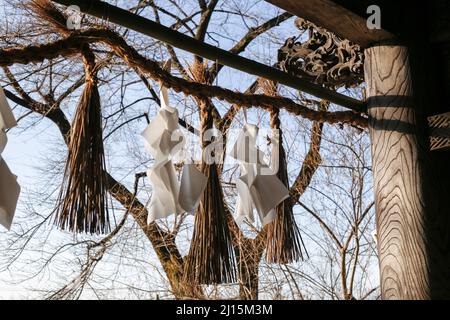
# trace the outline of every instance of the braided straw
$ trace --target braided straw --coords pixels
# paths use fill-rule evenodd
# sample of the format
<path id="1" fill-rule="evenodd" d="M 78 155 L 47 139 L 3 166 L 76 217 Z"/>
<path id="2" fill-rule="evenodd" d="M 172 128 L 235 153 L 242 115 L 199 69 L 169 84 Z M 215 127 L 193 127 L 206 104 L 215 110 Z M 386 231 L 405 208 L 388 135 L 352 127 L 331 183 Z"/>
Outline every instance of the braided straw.
<path id="1" fill-rule="evenodd" d="M 289 198 L 279 204 L 275 209 L 276 213 L 276 219 L 267 225 L 266 260 L 271 263 L 287 264 L 302 258 L 302 241 L 299 229 L 294 218 L 292 200 Z M 279 165 L 277 175 L 286 187 L 289 188 L 289 181 L 287 169 L 287 163 L 285 151 L 283 146 L 282 133 L 280 128 L 281 122 L 280 120 L 279 109 L 273 108 L 270 111 L 270 127 L 279 132 L 279 157 L 278 161 Z M 265 93 L 272 96 L 276 95 L 276 85 L 268 80 L 263 86 Z"/>
<path id="2" fill-rule="evenodd" d="M 66 163 L 63 182 L 56 212 L 55 222 L 60 228 L 69 230 L 73 232 L 106 233 L 110 231 L 109 218 L 107 206 L 107 177 L 105 173 L 105 162 L 102 129 L 102 119 L 95 56 L 87 43 L 82 43 L 78 50 L 82 54 L 85 71 L 85 88 L 79 101 L 76 113 L 71 128 L 68 146 L 68 158 Z M 48 0 L 33 0 L 26 4 L 42 21 L 47 22 L 50 29 L 70 36 L 71 32 L 66 26 L 67 17 Z"/>
<path id="3" fill-rule="evenodd" d="M 207 176 L 208 180 L 206 188 L 201 198 L 199 208 L 195 215 L 195 221 L 193 234 L 189 254 L 186 259 L 185 272 L 184 280 L 190 283 L 201 284 L 211 284 L 230 283 L 235 282 L 236 276 L 235 258 L 233 252 L 232 240 L 230 231 L 228 226 L 223 193 L 217 166 L 215 163 L 209 164 L 202 162 L 202 172 Z M 213 128 L 214 121 L 211 110 L 212 110 L 211 102 L 206 99 L 198 100 L 200 111 L 201 127 L 202 147 L 204 151 L 211 142 L 206 141 L 203 138 L 206 131 Z M 196 62 L 193 69 L 197 74 L 196 81 L 205 81 L 206 79 L 200 76 L 201 70 L 205 70 L 205 67 Z"/>
<path id="4" fill-rule="evenodd" d="M 107 178 L 105 174 L 105 162 L 102 131 L 102 121 L 100 99 L 97 84 L 97 79 L 95 67 L 95 57 L 89 47 L 85 45 L 82 49 L 86 75 L 85 87 L 79 102 L 72 125 L 68 147 L 69 151 L 64 174 L 64 179 L 60 194 L 56 213 L 55 222 L 60 228 L 69 230 L 73 232 L 102 233 L 108 233 L 110 229 L 109 218 L 107 206 Z"/>
<path id="5" fill-rule="evenodd" d="M 244 107 L 259 107 L 269 111 L 274 108 L 283 109 L 291 113 L 313 121 L 335 124 L 347 124 L 359 127 L 366 128 L 368 124 L 367 119 L 359 114 L 352 111 L 341 111 L 335 112 L 317 111 L 296 103 L 290 99 L 282 97 L 275 97 L 258 94 L 246 94 L 215 86 L 194 82 L 173 76 L 161 68 L 158 63 L 139 54 L 133 47 L 129 46 L 123 38 L 112 30 L 101 28 L 92 28 L 69 35 L 63 39 L 45 44 L 16 48 L 9 48 L 0 50 L 0 66 L 7 66 L 17 63 L 24 64 L 41 62 L 46 59 L 52 59 L 61 56 L 69 56 L 79 53 L 83 44 L 102 42 L 108 46 L 131 67 L 137 68 L 154 79 L 161 82 L 165 86 L 172 89 L 176 92 L 182 92 L 187 95 L 191 95 L 201 99 L 215 98 Z"/>

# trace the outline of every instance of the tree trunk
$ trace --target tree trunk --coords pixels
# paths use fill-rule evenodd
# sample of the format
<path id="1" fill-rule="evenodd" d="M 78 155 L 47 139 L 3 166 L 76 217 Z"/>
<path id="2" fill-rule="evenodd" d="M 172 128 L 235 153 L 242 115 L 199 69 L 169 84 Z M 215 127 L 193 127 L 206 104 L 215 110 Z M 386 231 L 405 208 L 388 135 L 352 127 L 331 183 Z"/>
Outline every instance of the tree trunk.
<path id="1" fill-rule="evenodd" d="M 243 300 L 257 300 L 258 298 L 259 265 L 264 249 L 264 243 L 261 242 L 259 237 L 254 239 L 244 238 L 241 239 L 239 245 L 235 249 L 238 267 L 239 291 L 239 298 Z"/>
<path id="2" fill-rule="evenodd" d="M 131 214 L 143 231 L 151 243 L 167 276 L 173 294 L 176 299 L 199 299 L 204 298 L 201 286 L 189 283 L 183 282 L 184 261 L 176 245 L 174 236 L 160 229 L 157 223 L 147 224 L 147 210 L 126 187 L 117 181 L 110 175 L 106 173 L 108 177 L 108 185 L 109 191 L 113 197 L 129 210 Z"/>
<path id="3" fill-rule="evenodd" d="M 378 247 L 380 266 L 382 299 L 415 299 L 450 298 L 449 255 L 449 214 L 448 206 L 443 205 L 445 191 L 439 189 L 439 178 L 433 178 L 432 157 L 429 152 L 425 121 L 425 100 L 420 98 L 427 92 L 424 86 L 418 86 L 422 81 L 423 75 L 411 66 L 408 48 L 401 46 L 376 46 L 365 51 L 365 76 L 367 87 L 369 125 L 372 143 L 372 161 L 377 220 Z"/>

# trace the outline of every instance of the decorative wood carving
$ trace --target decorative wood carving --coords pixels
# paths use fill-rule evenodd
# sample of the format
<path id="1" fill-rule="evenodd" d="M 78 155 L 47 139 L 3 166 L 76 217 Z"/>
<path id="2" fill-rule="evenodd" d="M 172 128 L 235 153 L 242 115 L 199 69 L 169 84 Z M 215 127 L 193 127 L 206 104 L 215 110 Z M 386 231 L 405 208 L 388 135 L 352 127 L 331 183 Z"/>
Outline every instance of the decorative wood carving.
<path id="1" fill-rule="evenodd" d="M 278 67 L 287 72 L 296 76 L 307 79 L 311 81 L 329 88 L 349 87 L 353 87 L 361 83 L 364 79 L 363 72 L 364 54 L 360 46 L 352 43 L 348 40 L 340 38 L 334 34 L 308 21 L 298 17 L 295 24 L 302 32 L 301 36 L 287 39 L 284 45 L 278 50 Z M 308 36 L 305 40 L 305 32 L 308 32 Z"/>

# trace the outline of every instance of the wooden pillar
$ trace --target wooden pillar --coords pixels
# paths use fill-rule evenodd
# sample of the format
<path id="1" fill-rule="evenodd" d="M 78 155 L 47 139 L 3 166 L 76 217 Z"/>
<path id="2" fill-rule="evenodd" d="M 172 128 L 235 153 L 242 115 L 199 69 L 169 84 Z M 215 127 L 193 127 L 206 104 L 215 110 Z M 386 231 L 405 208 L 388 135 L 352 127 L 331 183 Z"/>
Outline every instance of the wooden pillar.
<path id="1" fill-rule="evenodd" d="M 424 95 L 426 90 L 417 85 L 422 74 L 413 72 L 408 47 L 380 45 L 365 50 L 365 75 L 368 104 L 369 123 L 372 146 L 372 162 L 377 221 L 378 246 L 380 269 L 382 299 L 415 299 L 450 298 L 449 215 L 448 206 L 442 207 L 444 194 L 449 195 L 448 191 L 439 190 L 439 177 L 433 176 L 432 162 L 428 147 L 424 113 L 426 106 L 419 97 Z"/>

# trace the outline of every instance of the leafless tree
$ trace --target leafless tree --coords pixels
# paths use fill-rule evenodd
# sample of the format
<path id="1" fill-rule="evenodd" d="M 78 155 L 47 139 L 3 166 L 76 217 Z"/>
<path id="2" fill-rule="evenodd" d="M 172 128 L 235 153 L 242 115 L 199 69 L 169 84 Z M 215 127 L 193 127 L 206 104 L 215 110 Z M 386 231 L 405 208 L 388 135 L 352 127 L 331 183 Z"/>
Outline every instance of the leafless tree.
<path id="1" fill-rule="evenodd" d="M 0 281 L 10 286 L 32 289 L 28 295 L 53 299 L 106 298 L 228 298 L 255 299 L 259 296 L 280 299 L 364 299 L 377 297 L 376 255 L 372 238 L 373 222 L 373 206 L 367 136 L 360 124 L 365 122 L 324 101 L 317 101 L 305 94 L 282 88 L 276 95 L 288 98 L 289 102 L 265 95 L 254 104 L 245 99 L 264 92 L 261 81 L 225 68 L 216 62 L 190 56 L 168 45 L 117 26 L 108 25 L 107 31 L 100 27 L 104 22 L 85 16 L 82 31 L 63 35 L 22 2 L 2 0 L 0 64 L 3 68 L 2 83 L 20 125 L 10 133 L 18 143 L 41 143 L 39 150 L 45 150 L 38 159 L 18 160 L 20 167 L 33 168 L 18 176 L 24 187 L 13 231 L 1 233 Z M 295 204 L 296 220 L 301 229 L 309 256 L 303 261 L 286 265 L 272 265 L 264 261 L 266 231 L 259 226 L 237 226 L 232 219 L 236 189 L 234 183 L 237 166 L 226 157 L 221 176 L 238 268 L 238 283 L 234 285 L 198 286 L 183 282 L 183 267 L 192 234 L 193 218 L 186 214 L 147 225 L 146 203 L 151 196 L 151 189 L 144 172 L 153 162 L 143 150 L 139 134 L 158 110 L 158 79 L 152 70 L 170 57 L 174 68 L 165 85 L 176 90 L 171 95 L 189 139 L 198 144 L 200 123 L 198 98 L 200 92 L 208 91 L 215 126 L 226 135 L 230 129 L 243 126 L 242 108 L 248 109 L 248 116 L 262 127 L 269 124 L 268 108 L 275 102 L 280 105 L 292 200 Z M 99 74 L 109 190 L 114 222 L 113 231 L 105 236 L 72 235 L 54 228 L 51 219 L 63 173 L 67 141 L 76 102 L 84 82 L 84 71 L 77 49 L 83 43 L 90 43 L 100 68 Z M 276 62 L 276 50 L 283 45 L 285 39 L 297 32 L 292 26 L 291 16 L 265 3 L 251 4 L 244 1 L 171 1 L 114 1 L 115 4 L 193 37 L 272 65 Z M 208 76 L 197 86 L 190 70 L 193 65 L 202 66 Z M 347 91 L 354 95 L 361 91 L 358 87 Z M 211 85 L 232 89 L 225 92 Z"/>

